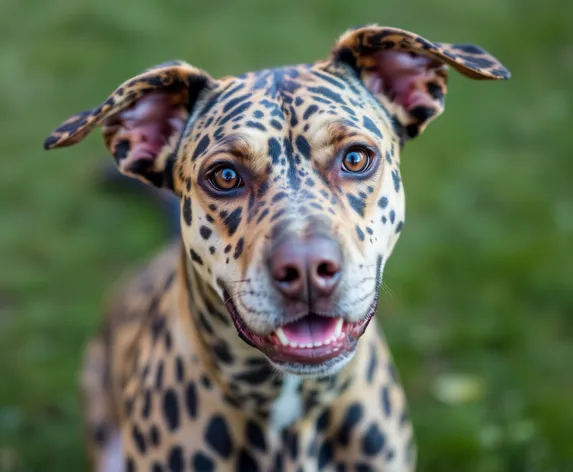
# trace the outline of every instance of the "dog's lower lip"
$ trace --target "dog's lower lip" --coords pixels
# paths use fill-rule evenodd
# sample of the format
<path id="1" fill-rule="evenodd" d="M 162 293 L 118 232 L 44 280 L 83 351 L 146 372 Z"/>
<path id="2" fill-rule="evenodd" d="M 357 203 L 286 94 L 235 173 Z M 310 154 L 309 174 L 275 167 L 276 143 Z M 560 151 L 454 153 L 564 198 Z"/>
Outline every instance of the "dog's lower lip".
<path id="1" fill-rule="evenodd" d="M 375 312 L 377 304 L 375 300 L 366 317 L 358 322 L 353 323 L 334 321 L 341 332 L 332 338 L 328 338 L 328 342 L 309 343 L 301 344 L 288 342 L 286 345 L 277 334 L 276 330 L 268 335 L 261 336 L 251 332 L 240 317 L 230 296 L 225 292 L 226 305 L 240 337 L 246 342 L 261 351 L 274 362 L 278 364 L 284 363 L 319 364 L 347 353 L 353 352 L 358 340 L 365 330 Z M 341 318 L 330 318 L 334 320 L 341 320 Z"/>

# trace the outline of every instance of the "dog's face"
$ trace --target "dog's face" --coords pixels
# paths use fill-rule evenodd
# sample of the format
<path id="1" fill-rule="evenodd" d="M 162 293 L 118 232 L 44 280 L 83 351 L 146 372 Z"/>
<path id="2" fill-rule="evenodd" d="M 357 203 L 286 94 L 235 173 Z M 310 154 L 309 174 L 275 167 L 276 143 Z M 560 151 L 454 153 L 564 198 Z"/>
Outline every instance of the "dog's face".
<path id="1" fill-rule="evenodd" d="M 70 118 L 45 141 L 48 148 L 72 144 L 82 139 L 95 125 L 103 125 L 105 141 L 121 171 L 160 186 L 170 187 L 181 199 L 183 240 L 194 270 L 219 292 L 241 337 L 265 354 L 280 369 L 301 375 L 322 375 L 335 372 L 347 363 L 375 310 L 384 265 L 398 239 L 404 220 L 404 193 L 399 168 L 401 145 L 418 134 L 443 110 L 448 64 L 469 77 L 480 79 L 504 79 L 510 75 L 498 61 L 476 46 L 433 43 L 406 31 L 372 26 L 350 31 L 341 37 L 328 60 L 313 64 L 268 70 L 217 80 L 183 62 L 159 65 L 123 84 L 103 105 Z"/>

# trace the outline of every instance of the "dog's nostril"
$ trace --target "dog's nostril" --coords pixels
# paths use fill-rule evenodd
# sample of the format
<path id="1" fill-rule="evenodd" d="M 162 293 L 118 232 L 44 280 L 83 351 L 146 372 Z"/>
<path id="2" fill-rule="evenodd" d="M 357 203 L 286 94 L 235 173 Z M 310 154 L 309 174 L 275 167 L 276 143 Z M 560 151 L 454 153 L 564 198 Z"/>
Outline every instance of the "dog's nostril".
<path id="1" fill-rule="evenodd" d="M 300 278 L 299 270 L 294 266 L 284 266 L 279 276 L 275 278 L 278 282 L 289 283 L 294 282 Z"/>
<path id="2" fill-rule="evenodd" d="M 318 265 L 317 270 L 317 276 L 324 278 L 329 278 L 333 277 L 337 275 L 339 271 L 338 265 L 334 263 L 326 261 Z"/>

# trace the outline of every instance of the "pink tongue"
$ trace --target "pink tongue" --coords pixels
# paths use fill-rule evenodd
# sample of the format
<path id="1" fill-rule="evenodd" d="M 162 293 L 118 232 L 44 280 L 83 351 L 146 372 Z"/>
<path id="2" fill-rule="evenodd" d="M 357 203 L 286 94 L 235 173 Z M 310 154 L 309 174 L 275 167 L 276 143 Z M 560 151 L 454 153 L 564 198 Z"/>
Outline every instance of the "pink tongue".
<path id="1" fill-rule="evenodd" d="M 332 337 L 335 331 L 336 319 L 317 316 L 315 315 L 309 315 L 296 322 L 282 326 L 282 330 L 290 342 L 294 342 L 298 344 L 311 344 L 319 342 L 323 342 Z"/>

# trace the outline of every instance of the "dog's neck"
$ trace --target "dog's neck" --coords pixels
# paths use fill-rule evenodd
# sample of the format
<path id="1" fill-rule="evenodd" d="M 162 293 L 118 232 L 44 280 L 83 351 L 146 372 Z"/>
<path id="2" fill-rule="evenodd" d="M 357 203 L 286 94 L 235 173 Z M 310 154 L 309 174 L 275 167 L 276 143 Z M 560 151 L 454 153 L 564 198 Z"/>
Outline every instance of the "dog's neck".
<path id="1" fill-rule="evenodd" d="M 180 269 L 181 288 L 179 316 L 184 317 L 185 324 L 191 328 L 190 336 L 194 337 L 194 350 L 201 365 L 210 366 L 212 379 L 224 393 L 226 401 L 249 414 L 267 418 L 272 421 L 276 409 L 294 412 L 298 410 L 300 415 L 307 415 L 313 412 L 317 413 L 352 386 L 353 378 L 356 374 L 354 367 L 359 356 L 366 355 L 363 351 L 368 349 L 363 346 L 369 341 L 363 339 L 359 345 L 358 352 L 354 359 L 338 374 L 326 377 L 305 379 L 288 374 L 283 374 L 271 365 L 265 355 L 239 338 L 223 301 L 213 288 L 198 275 L 184 254 Z M 376 330 L 373 325 L 369 330 Z"/>

